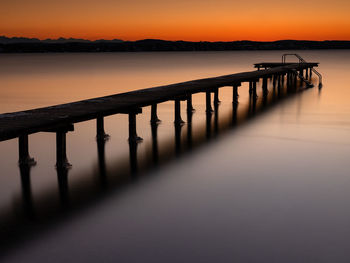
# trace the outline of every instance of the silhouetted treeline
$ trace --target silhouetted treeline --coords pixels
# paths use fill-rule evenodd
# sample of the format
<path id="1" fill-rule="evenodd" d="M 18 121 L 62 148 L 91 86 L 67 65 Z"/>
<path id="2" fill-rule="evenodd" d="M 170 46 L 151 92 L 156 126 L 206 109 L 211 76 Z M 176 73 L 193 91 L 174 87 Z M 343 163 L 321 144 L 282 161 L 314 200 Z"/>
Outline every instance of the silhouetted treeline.
<path id="1" fill-rule="evenodd" d="M 33 41 L 22 41 L 5 43 L 0 40 L 0 53 L 41 52 L 129 52 L 152 51 L 215 51 L 238 50 L 272 50 L 305 49 L 350 49 L 350 41 L 307 41 L 285 40 L 270 42 L 241 41 L 225 42 L 194 42 L 180 41 L 148 40 L 132 41 L 110 40 L 89 41 L 85 40 L 74 40 L 67 39 L 59 41 L 55 40 Z"/>

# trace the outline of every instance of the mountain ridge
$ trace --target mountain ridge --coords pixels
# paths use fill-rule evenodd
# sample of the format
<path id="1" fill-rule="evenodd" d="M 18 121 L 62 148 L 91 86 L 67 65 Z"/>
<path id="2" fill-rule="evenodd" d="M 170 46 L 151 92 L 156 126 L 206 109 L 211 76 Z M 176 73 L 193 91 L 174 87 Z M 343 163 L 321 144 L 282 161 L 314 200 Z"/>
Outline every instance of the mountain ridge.
<path id="1" fill-rule="evenodd" d="M 350 49 L 350 41 L 336 40 L 315 41 L 311 40 L 288 40 L 266 41 L 252 41 L 248 40 L 230 41 L 216 41 L 218 42 L 202 41 L 197 42 L 180 40 L 173 41 L 158 39 L 145 39 L 133 41 L 125 41 L 120 39 L 106 40 L 102 39 L 90 41 L 92 40 L 69 38 L 47 39 L 41 40 L 36 38 L 14 37 L 10 38 L 5 36 L 0 36 L 0 53 L 29 53 L 52 52 L 133 52 L 156 51 L 217 51 L 240 50 L 283 50 L 316 49 Z"/>

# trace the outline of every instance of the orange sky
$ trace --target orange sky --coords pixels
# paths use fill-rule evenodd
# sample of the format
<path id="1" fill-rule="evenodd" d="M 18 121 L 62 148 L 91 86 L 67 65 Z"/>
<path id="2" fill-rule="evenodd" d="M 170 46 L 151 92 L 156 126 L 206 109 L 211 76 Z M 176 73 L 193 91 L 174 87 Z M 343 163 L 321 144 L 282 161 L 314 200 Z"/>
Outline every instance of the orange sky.
<path id="1" fill-rule="evenodd" d="M 155 38 L 171 40 L 183 40 L 196 41 L 203 40 L 212 41 L 255 40 L 267 41 L 271 40 L 288 39 L 327 40 L 333 39 L 340 40 L 350 40 L 350 0 L 254 0 L 170 0 L 28 0 L 0 0 L 0 35 L 45 38 L 69 37 L 93 39 L 110 39 L 117 38 L 125 40 L 134 40 L 148 38 Z"/>

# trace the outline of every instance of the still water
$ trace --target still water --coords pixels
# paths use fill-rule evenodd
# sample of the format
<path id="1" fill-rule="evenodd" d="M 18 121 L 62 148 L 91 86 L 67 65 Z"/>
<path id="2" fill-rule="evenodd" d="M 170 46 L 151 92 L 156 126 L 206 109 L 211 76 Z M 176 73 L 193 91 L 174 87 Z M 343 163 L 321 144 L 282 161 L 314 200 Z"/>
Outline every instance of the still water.
<path id="1" fill-rule="evenodd" d="M 130 156 L 126 114 L 105 117 L 105 130 L 112 137 L 104 144 L 96 144 L 96 121 L 91 121 L 75 124 L 74 131 L 67 134 L 67 155 L 72 167 L 65 182 L 58 182 L 55 166 L 55 133 L 40 133 L 29 136 L 30 154 L 38 163 L 30 169 L 30 182 L 21 180 L 16 140 L 0 142 L 0 186 L 1 262 L 258 262 L 349 262 L 350 256 L 350 161 L 350 112 L 348 79 L 350 70 L 350 51 L 297 51 L 305 60 L 321 62 L 318 70 L 323 76 L 323 90 L 315 88 L 277 97 L 271 86 L 268 101 L 258 97 L 255 113 L 249 101 L 247 84 L 241 86 L 238 108 L 232 106 L 232 87 L 221 88 L 219 110 L 208 119 L 205 113 L 205 94 L 193 95 L 193 105 L 196 110 L 192 117 L 192 125 L 185 124 L 181 130 L 175 131 L 173 122 L 174 108 L 173 102 L 158 104 L 158 116 L 162 122 L 153 133 L 149 122 L 150 108 L 144 108 L 143 113 L 137 116 L 137 132 L 144 140 L 137 148 L 137 160 Z M 0 113 L 11 112 L 52 105 L 188 80 L 253 70 L 252 64 L 264 61 L 280 61 L 283 52 L 277 51 L 229 52 L 54 54 L 14 54 L 0 56 Z M 182 103 L 182 117 L 186 122 L 186 106 Z M 136 168 L 139 174 L 132 176 L 129 171 Z"/>

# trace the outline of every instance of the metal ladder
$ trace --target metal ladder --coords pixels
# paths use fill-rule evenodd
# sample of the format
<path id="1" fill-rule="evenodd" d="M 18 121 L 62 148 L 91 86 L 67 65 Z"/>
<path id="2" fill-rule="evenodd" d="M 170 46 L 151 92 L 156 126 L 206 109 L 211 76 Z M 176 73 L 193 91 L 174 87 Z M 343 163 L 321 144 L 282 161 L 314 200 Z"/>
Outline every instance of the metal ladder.
<path id="1" fill-rule="evenodd" d="M 283 54 L 282 57 L 282 63 L 285 64 L 286 62 L 286 57 L 289 56 L 294 56 L 298 58 L 299 60 L 299 64 L 306 63 L 307 63 L 300 55 L 296 54 Z M 322 76 L 316 69 L 312 68 L 311 67 L 311 71 L 315 73 L 318 77 L 319 79 L 319 83 L 318 87 L 321 88 L 322 88 Z M 299 78 L 307 84 L 307 85 L 312 86 L 312 84 L 301 75 L 302 74 L 297 73 Z"/>
<path id="2" fill-rule="evenodd" d="M 295 74 L 305 83 L 308 88 L 310 88 L 314 86 L 309 80 L 305 79 L 303 75 L 299 73 L 296 69 L 292 69 L 291 71 Z"/>

